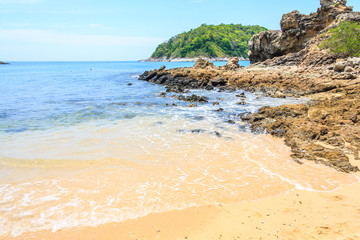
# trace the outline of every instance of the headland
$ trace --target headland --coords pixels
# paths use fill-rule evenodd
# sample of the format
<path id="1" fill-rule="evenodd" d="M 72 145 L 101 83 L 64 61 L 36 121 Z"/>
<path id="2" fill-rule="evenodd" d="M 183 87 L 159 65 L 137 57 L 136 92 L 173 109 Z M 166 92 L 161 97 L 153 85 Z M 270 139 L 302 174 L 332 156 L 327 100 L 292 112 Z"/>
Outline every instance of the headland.
<path id="1" fill-rule="evenodd" d="M 238 117 L 251 125 L 251 129 L 255 132 L 266 132 L 274 136 L 284 138 L 286 144 L 292 148 L 292 158 L 300 164 L 304 161 L 308 160 L 323 164 L 344 172 L 358 172 L 360 165 L 360 132 L 359 128 L 360 120 L 360 58 L 354 57 L 340 56 L 320 47 L 324 34 L 331 29 L 346 21 L 360 22 L 360 12 L 352 12 L 352 7 L 346 6 L 346 1 L 340 1 L 321 0 L 321 6 L 316 13 L 305 15 L 295 11 L 283 15 L 281 22 L 281 31 L 266 31 L 253 36 L 249 43 L 249 57 L 252 65 L 245 67 L 239 67 L 238 58 L 231 58 L 227 64 L 221 67 L 216 67 L 210 62 L 200 58 L 192 68 L 181 68 L 167 70 L 163 67 L 154 71 L 146 72 L 139 79 L 167 86 L 168 91 L 182 92 L 188 89 L 203 88 L 209 90 L 217 89 L 224 90 L 241 89 L 252 92 L 259 91 L 268 96 L 277 98 L 292 97 L 305 97 L 310 100 L 305 104 L 287 105 L 276 107 L 263 107 L 256 113 L 243 114 Z"/>

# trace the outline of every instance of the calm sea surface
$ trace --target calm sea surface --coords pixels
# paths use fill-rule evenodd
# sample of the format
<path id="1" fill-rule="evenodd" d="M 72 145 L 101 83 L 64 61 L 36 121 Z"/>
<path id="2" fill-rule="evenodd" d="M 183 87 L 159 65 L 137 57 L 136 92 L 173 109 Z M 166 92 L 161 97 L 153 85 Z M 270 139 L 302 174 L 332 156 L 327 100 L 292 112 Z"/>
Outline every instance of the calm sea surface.
<path id="1" fill-rule="evenodd" d="M 357 181 L 353 176 L 340 173 L 328 168 L 310 163 L 299 166 L 290 157 L 290 150 L 279 140 L 264 134 L 251 134 L 237 115 L 243 112 L 253 112 L 266 105 L 274 106 L 289 103 L 305 102 L 297 99 L 271 99 L 255 93 L 246 93 L 246 105 L 237 105 L 241 98 L 234 96 L 243 91 L 226 92 L 194 90 L 190 93 L 209 97 L 209 102 L 190 109 L 188 103 L 169 97 L 158 97 L 165 87 L 137 80 L 137 76 L 146 70 L 152 70 L 166 64 L 166 68 L 189 67 L 194 63 L 92 62 L 14 62 L 9 65 L 0 66 L 0 238 L 18 236 L 27 233 L 44 230 L 57 230 L 82 226 L 92 226 L 141 217 L 151 213 L 211 204 L 226 204 L 272 196 L 296 188 L 317 191 L 332 190 L 340 185 Z M 213 106 L 214 100 L 221 104 Z M 221 107 L 225 111 L 214 111 Z M 232 119 L 236 124 L 227 123 Z"/>

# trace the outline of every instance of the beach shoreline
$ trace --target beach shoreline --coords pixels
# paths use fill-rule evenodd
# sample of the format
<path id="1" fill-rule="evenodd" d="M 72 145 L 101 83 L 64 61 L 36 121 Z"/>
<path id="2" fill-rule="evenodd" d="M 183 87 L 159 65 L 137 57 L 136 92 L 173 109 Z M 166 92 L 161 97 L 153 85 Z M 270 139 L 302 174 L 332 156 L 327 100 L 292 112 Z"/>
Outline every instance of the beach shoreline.
<path id="1" fill-rule="evenodd" d="M 348 185 L 344 185 L 331 192 L 315 192 L 303 190 L 294 190 L 275 196 L 258 200 L 241 202 L 236 204 L 224 205 L 213 205 L 198 207 L 193 207 L 182 210 L 177 210 L 161 213 L 152 213 L 144 217 L 119 223 L 111 223 L 93 227 L 82 227 L 70 229 L 63 229 L 55 232 L 43 231 L 25 234 L 15 238 L 7 237 L 6 240 L 25 239 L 87 239 L 111 240 L 120 239 L 180 239 L 223 239 L 227 240 L 242 239 L 360 239 L 360 224 L 359 220 L 360 214 L 360 182 Z"/>
<path id="2" fill-rule="evenodd" d="M 142 60 L 139 60 L 139 62 L 195 62 L 201 57 L 196 57 L 196 58 L 157 58 L 150 58 Z M 208 61 L 215 62 L 228 62 L 232 57 L 215 58 L 211 58 L 203 57 L 202 58 Z M 242 57 L 238 57 L 239 59 L 239 61 L 249 61 L 248 57 L 247 59 L 246 59 Z"/>
<path id="3" fill-rule="evenodd" d="M 316 14 L 306 16 L 294 11 L 283 16 L 281 23 L 282 31 L 271 31 L 254 36 L 250 42 L 250 67 L 240 67 L 238 58 L 229 59 L 226 65 L 218 67 L 205 59 L 198 59 L 193 67 L 171 69 L 161 68 L 141 74 L 138 81 L 125 80 L 122 87 L 139 91 L 139 86 L 160 87 L 146 94 L 150 103 L 156 97 L 156 112 L 170 112 L 169 108 L 184 112 L 183 119 L 170 114 L 166 118 L 142 119 L 132 112 L 123 116 L 123 120 L 110 125 L 77 127 L 68 129 L 57 136 L 51 134 L 40 137 L 33 134 L 7 142 L 15 150 L 10 155 L 16 153 L 20 145 L 26 160 L 32 152 L 35 165 L 31 167 L 22 166 L 15 170 L 26 178 L 22 181 L 11 177 L 12 165 L 2 169 L 9 177 L 3 186 L 3 202 L 2 237 L 7 240 L 40 239 L 97 239 L 101 240 L 188 239 L 271 239 L 360 239 L 360 127 L 360 58 L 348 57 L 344 59 L 318 47 L 321 40 L 320 31 L 329 29 L 336 16 L 343 14 L 350 18 L 352 9 L 345 6 L 346 2 L 322 1 Z M 64 172 L 53 166 L 46 168 L 46 163 L 51 163 L 52 156 L 67 156 L 63 153 L 69 153 L 67 160 L 82 156 L 86 161 L 92 152 L 98 161 L 90 161 L 88 167 Z M 274 104 L 275 99 L 292 100 L 288 97 L 311 99 L 305 103 Z M 148 102 L 138 102 L 144 95 L 138 95 L 130 109 L 149 108 Z M 100 110 L 107 106 L 117 109 L 124 104 L 122 100 L 101 105 L 94 103 Z M 232 94 L 232 99 L 216 96 L 207 97 L 207 93 Z M 209 116 L 208 121 L 204 112 L 193 113 L 206 107 Z M 98 117 L 100 112 L 90 109 L 91 116 Z M 71 143 L 86 131 L 87 137 Z M 227 112 L 225 104 L 233 103 L 228 108 L 236 111 Z M 297 19 L 307 23 L 294 26 Z M 309 21 L 318 24 L 315 32 Z M 265 98 L 266 105 L 257 105 Z M 269 37 L 268 45 L 261 42 Z M 125 99 L 132 90 L 124 92 Z M 2 153 L 9 151 L 5 144 Z M 103 82 L 93 88 L 97 91 Z M 79 98 L 69 102 L 80 103 Z M 39 159 L 48 159 L 44 165 Z M 243 106 L 251 106 L 244 112 Z M 109 111 L 111 117 L 116 112 Z M 222 113 L 229 114 L 218 118 Z"/>

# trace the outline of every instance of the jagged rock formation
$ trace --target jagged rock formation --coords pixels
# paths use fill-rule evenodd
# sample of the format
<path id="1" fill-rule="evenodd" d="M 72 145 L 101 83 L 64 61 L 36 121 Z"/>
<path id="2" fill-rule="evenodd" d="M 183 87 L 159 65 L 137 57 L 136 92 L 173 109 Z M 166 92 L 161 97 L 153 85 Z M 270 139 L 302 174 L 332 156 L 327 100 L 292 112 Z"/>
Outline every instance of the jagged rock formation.
<path id="1" fill-rule="evenodd" d="M 300 14 L 297 10 L 283 15 L 281 21 L 281 31 L 277 30 L 263 32 L 253 36 L 249 42 L 249 58 L 252 64 L 276 57 L 283 56 L 290 53 L 296 53 L 310 46 L 312 38 L 335 22 L 339 23 L 339 22 L 347 20 L 355 20 L 360 19 L 360 14 L 352 12 L 352 7 L 346 6 L 346 0 L 320 0 L 321 6 L 316 13 L 312 13 L 309 15 Z"/>
<path id="2" fill-rule="evenodd" d="M 0 61 L 0 64 L 10 64 L 5 62 L 4 62 Z"/>
<path id="3" fill-rule="evenodd" d="M 182 68 L 165 70 L 165 68 L 143 73 L 139 79 L 165 85 L 168 91 L 185 92 L 189 89 L 197 88 L 225 90 L 238 89 L 250 91 L 259 91 L 270 97 L 305 96 L 313 100 L 305 104 L 287 105 L 276 107 L 263 107 L 256 113 L 245 114 L 240 117 L 248 123 L 253 131 L 266 132 L 275 136 L 284 138 L 286 144 L 291 147 L 294 159 L 300 163 L 305 159 L 315 161 L 345 172 L 359 172 L 360 163 L 360 58 L 342 58 L 318 47 L 323 35 L 327 30 L 343 21 L 350 20 L 360 22 L 360 12 L 352 12 L 352 7 L 346 7 L 346 0 L 321 0 L 321 6 L 316 13 L 305 15 L 295 11 L 284 15 L 281 22 L 282 31 L 267 31 L 254 36 L 250 42 L 251 53 L 250 57 L 253 64 L 244 68 L 238 66 L 236 58 L 230 60 L 225 66 L 217 67 L 204 60 L 198 60 L 194 68 Z"/>
<path id="4" fill-rule="evenodd" d="M 153 83 L 165 85 L 168 92 L 183 93 L 195 88 L 201 88 L 209 90 L 216 88 L 221 91 L 240 88 L 249 91 L 260 91 L 268 96 L 275 97 L 298 96 L 308 96 L 317 100 L 307 104 L 287 105 L 276 107 L 264 107 L 257 113 L 242 116 L 242 120 L 249 122 L 253 131 L 265 131 L 275 136 L 284 138 L 287 145 L 291 147 L 294 159 L 299 162 L 306 159 L 318 162 L 345 172 L 359 171 L 360 162 L 360 89 L 360 58 L 338 59 L 336 63 L 329 65 L 323 65 L 319 67 L 287 66 L 266 67 L 255 65 L 244 68 L 237 66 L 236 57 L 221 67 L 216 67 L 207 61 L 202 59 L 196 62 L 196 68 L 181 68 L 165 70 L 165 67 L 142 74 L 139 79 Z M 182 100 L 187 101 L 184 97 Z"/>
<path id="5" fill-rule="evenodd" d="M 202 58 L 199 58 L 195 63 L 193 67 L 193 68 L 198 69 L 214 68 L 214 64 L 213 63 L 206 60 Z"/>
<path id="6" fill-rule="evenodd" d="M 250 122 L 252 130 L 264 130 L 273 135 L 279 137 L 284 137 L 286 144 L 291 147 L 293 153 L 292 157 L 300 163 L 304 159 L 315 161 L 337 169 L 344 172 L 360 171 L 358 167 L 351 164 L 360 161 L 359 155 L 360 143 L 360 132 L 359 127 L 360 113 L 359 90 L 351 87 L 346 89 L 352 94 L 348 97 L 346 91 L 342 91 L 336 95 L 330 92 L 324 100 L 315 104 L 301 104 L 285 105 L 277 107 L 264 107 L 260 109 L 258 113 L 254 113 L 243 117 L 243 120 Z"/>
<path id="7" fill-rule="evenodd" d="M 239 58 L 235 57 L 230 59 L 229 60 L 221 69 L 225 70 L 234 71 L 240 68 L 240 65 L 238 64 L 239 60 Z"/>

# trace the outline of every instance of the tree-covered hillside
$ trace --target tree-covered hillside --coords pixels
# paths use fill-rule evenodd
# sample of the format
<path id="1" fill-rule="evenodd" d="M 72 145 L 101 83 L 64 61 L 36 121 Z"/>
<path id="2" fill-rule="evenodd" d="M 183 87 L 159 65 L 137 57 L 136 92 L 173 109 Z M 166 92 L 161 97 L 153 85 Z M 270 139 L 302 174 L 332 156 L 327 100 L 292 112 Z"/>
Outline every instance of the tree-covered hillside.
<path id="1" fill-rule="evenodd" d="M 266 31 L 266 28 L 258 26 L 243 26 L 240 24 L 232 24 L 210 25 L 204 24 L 195 29 L 178 35 L 171 38 L 166 42 L 159 45 L 151 57 L 156 59 L 163 58 L 192 58 L 202 56 L 202 57 L 217 58 L 240 56 L 247 58 L 248 46 L 248 42 L 253 35 L 262 31 Z"/>

